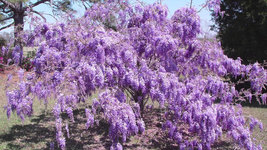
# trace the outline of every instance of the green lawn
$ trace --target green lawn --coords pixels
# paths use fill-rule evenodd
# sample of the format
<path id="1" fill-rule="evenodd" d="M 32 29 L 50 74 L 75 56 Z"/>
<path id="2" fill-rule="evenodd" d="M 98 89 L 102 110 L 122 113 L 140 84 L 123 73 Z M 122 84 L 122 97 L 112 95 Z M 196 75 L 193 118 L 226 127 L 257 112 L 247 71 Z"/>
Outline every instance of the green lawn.
<path id="1" fill-rule="evenodd" d="M 258 128 L 256 128 L 253 134 L 253 138 L 254 137 L 259 141 L 260 141 L 261 144 L 263 148 L 263 150 L 267 150 L 267 108 L 262 108 L 248 107 L 244 107 L 243 109 L 245 116 L 249 117 L 250 116 L 257 118 L 259 120 L 263 123 L 263 131 L 259 131 L 261 130 Z"/>
<path id="2" fill-rule="evenodd" d="M 7 102 L 6 103 L 5 91 L 4 91 L 6 79 L 6 78 L 1 77 L 3 78 L 0 78 L 0 150 L 7 149 L 22 149 L 20 148 L 27 149 L 37 149 L 41 146 L 46 144 L 46 142 L 42 142 L 35 143 L 24 141 L 21 140 L 27 138 L 28 138 L 26 132 L 28 131 L 23 129 L 24 127 L 29 130 L 35 130 L 34 127 L 35 121 L 43 114 L 45 110 L 45 106 L 40 102 L 36 100 L 33 106 L 34 108 L 34 115 L 30 118 L 25 118 L 25 120 L 23 124 L 20 119 L 16 114 L 17 113 L 12 113 L 10 118 L 8 120 L 4 106 L 5 106 Z M 52 109 L 52 105 L 48 105 L 48 109 Z M 37 136 L 33 135 L 32 135 L 33 138 Z M 16 137 L 21 136 L 20 139 Z M 37 131 L 36 134 L 38 133 Z M 15 144 L 18 143 L 20 144 Z"/>

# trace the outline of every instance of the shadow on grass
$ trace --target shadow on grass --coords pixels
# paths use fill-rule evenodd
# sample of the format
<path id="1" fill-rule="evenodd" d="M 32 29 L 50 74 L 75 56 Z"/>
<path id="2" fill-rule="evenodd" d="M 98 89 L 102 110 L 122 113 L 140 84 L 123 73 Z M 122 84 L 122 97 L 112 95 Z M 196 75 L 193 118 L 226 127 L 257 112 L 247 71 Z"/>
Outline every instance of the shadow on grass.
<path id="1" fill-rule="evenodd" d="M 0 143 L 7 143 L 7 148 L 10 149 L 14 149 L 31 148 L 27 146 L 29 146 L 34 144 L 38 144 L 40 142 L 44 142 L 50 140 L 54 138 L 53 135 L 55 135 L 53 128 L 49 128 L 43 125 L 43 121 L 40 123 L 41 120 L 50 120 L 42 114 L 42 115 L 35 117 L 37 118 L 31 119 L 31 124 L 21 125 L 15 125 L 10 128 L 9 132 L 4 134 L 0 135 Z"/>
<path id="2" fill-rule="evenodd" d="M 31 119 L 30 124 L 24 125 L 14 125 L 10 130 L 10 132 L 0 135 L 0 143 L 7 143 L 6 149 L 50 149 L 50 143 L 54 141 L 55 149 L 59 149 L 55 137 L 55 128 L 53 114 L 48 114 L 42 113 L 42 114 Z M 66 149 L 109 149 L 111 145 L 111 142 L 108 136 L 108 130 L 109 126 L 105 120 L 99 120 L 99 126 L 95 126 L 86 130 L 85 125 L 86 121 L 84 109 L 74 110 L 75 122 L 69 124 L 70 139 L 66 137 L 65 124 L 69 117 L 65 114 L 62 115 L 64 125 L 62 129 L 65 135 L 66 139 Z M 171 140 L 167 137 L 166 133 L 161 130 L 162 123 L 164 122 L 163 115 L 158 108 L 153 111 L 146 112 L 146 114 L 143 118 L 146 124 L 146 132 L 142 135 L 136 135 L 127 140 L 127 142 L 123 144 L 124 149 L 157 149 L 168 150 L 179 149 L 179 145 L 176 144 Z M 231 143 L 227 142 L 217 142 L 212 148 L 219 149 L 232 149 Z"/>
<path id="3" fill-rule="evenodd" d="M 50 149 L 50 143 L 54 143 L 55 150 L 59 148 L 56 142 L 56 131 L 55 127 L 53 114 L 48 114 L 42 113 L 42 114 L 31 119 L 30 123 L 25 125 L 15 125 L 10 128 L 9 132 L 4 134 L 0 135 L 0 143 L 7 143 L 6 148 L 9 149 Z M 67 119 L 67 115 L 65 114 L 62 115 L 63 121 L 63 125 L 64 124 L 62 129 L 65 135 L 66 141 L 66 149 L 86 149 L 86 146 L 91 145 L 96 145 L 100 144 L 108 149 L 111 144 L 108 137 L 108 124 L 102 120 L 99 122 L 99 126 L 96 126 L 87 130 L 85 129 L 85 125 L 86 121 L 84 115 L 84 110 L 74 110 L 75 119 L 75 123 L 69 123 L 70 137 L 71 138 L 67 138 L 65 127 L 65 122 Z M 95 141 L 94 136 L 101 135 L 107 138 L 100 138 L 99 141 Z"/>

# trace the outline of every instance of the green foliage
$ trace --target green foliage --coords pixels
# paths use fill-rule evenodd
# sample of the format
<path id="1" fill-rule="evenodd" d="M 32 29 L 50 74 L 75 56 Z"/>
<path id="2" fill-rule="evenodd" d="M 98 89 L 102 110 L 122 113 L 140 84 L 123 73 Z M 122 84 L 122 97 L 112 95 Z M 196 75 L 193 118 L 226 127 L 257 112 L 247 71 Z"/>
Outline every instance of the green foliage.
<path id="1" fill-rule="evenodd" d="M 22 62 L 21 67 L 27 71 L 31 71 L 33 67 L 32 59 L 35 57 L 36 53 L 35 51 L 29 51 L 27 54 L 27 56 L 23 58 Z"/>
<path id="2" fill-rule="evenodd" d="M 217 24 L 213 28 L 214 30 L 218 30 L 218 36 L 227 55 L 234 58 L 240 57 L 246 63 L 259 61 L 257 62 L 263 62 L 267 57 L 267 0 L 222 0 L 221 6 L 221 10 L 225 12 L 224 16 L 215 16 L 213 13 L 213 18 Z"/>

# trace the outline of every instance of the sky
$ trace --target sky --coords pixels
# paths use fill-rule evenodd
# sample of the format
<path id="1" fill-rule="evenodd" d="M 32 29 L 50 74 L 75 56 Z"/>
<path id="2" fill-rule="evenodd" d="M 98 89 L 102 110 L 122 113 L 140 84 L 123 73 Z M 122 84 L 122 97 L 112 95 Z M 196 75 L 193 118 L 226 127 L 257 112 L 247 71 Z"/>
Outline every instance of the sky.
<path id="1" fill-rule="evenodd" d="M 204 9 L 203 9 L 198 13 L 200 17 L 201 23 L 201 28 L 204 33 L 209 34 L 209 36 L 213 36 L 217 34 L 214 32 L 209 31 L 209 26 L 213 24 L 213 23 L 211 20 L 211 14 L 206 8 Z M 169 17 L 171 17 L 174 12 L 178 9 L 184 7 L 189 7 L 190 3 L 190 0 L 161 0 L 163 5 L 165 5 L 168 7 L 169 11 Z M 52 9 L 47 5 L 42 4 L 36 7 L 35 6 L 35 10 L 41 12 L 45 14 L 52 14 Z M 202 5 L 204 4 L 206 0 L 192 0 L 192 6 L 197 10 L 201 9 Z M 78 11 L 76 15 L 77 17 L 82 16 L 84 12 L 84 8 L 83 7 L 78 5 L 79 4 L 75 4 L 74 7 L 75 10 L 79 10 Z M 53 23 L 57 21 L 57 20 L 52 17 L 48 15 L 43 15 L 46 17 L 46 21 L 50 23 Z M 142 1 L 148 4 L 152 4 L 160 0 L 139 0 Z M 0 32 L 0 33 L 7 32 L 11 32 L 13 31 L 13 27 L 11 27 L 9 28 L 4 30 Z M 26 18 L 25 29 L 28 30 L 29 28 L 29 23 L 28 25 L 27 20 Z"/>

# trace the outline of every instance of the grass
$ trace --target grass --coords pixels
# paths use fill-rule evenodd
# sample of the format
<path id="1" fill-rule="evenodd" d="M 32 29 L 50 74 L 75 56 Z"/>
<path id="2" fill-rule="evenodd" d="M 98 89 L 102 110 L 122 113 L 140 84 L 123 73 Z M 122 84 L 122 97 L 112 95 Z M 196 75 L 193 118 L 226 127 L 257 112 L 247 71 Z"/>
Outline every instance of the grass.
<path id="1" fill-rule="evenodd" d="M 3 107 L 7 104 L 5 94 L 5 87 L 6 79 L 7 79 L 6 75 L 0 74 L 0 150 L 5 149 L 21 149 L 21 145 L 25 145 L 25 149 L 36 149 L 38 146 L 46 144 L 45 143 L 41 141 L 36 145 L 30 142 L 25 142 L 27 143 L 22 144 L 19 146 L 13 143 L 22 143 L 21 139 L 26 138 L 27 136 L 26 132 L 28 127 L 31 127 L 30 130 L 34 130 L 34 120 L 38 119 L 42 113 L 43 115 L 46 107 L 39 101 L 35 101 L 33 105 L 34 109 L 34 115 L 30 118 L 26 117 L 24 122 L 21 122 L 21 119 L 15 114 L 17 113 L 12 113 L 9 119 L 7 117 L 6 112 Z M 19 133 L 23 137 L 21 138 L 15 138 Z M 52 109 L 52 104 L 48 105 L 48 109 Z M 33 135 L 31 136 L 34 138 L 37 136 Z"/>
<path id="2" fill-rule="evenodd" d="M 6 114 L 3 108 L 6 104 L 4 86 L 6 77 L 1 75 L 0 80 L 0 150 L 5 149 L 49 149 L 50 143 L 55 141 L 55 128 L 53 114 L 50 112 L 53 107 L 53 103 L 50 103 L 47 108 L 47 114 L 45 114 L 45 106 L 37 100 L 34 103 L 34 115 L 30 118 L 26 118 L 24 123 L 21 123 L 20 119 L 13 113 L 8 121 Z M 81 105 L 78 110 L 74 110 L 75 122 L 69 124 L 70 132 L 70 138 L 66 138 L 67 142 L 67 149 L 109 149 L 111 142 L 108 137 L 108 125 L 104 120 L 100 120 L 99 126 L 96 126 L 88 130 L 84 127 L 86 122 L 84 109 L 85 105 Z M 154 111 L 147 112 L 144 118 L 146 125 L 146 132 L 142 135 L 137 135 L 133 136 L 123 145 L 125 149 L 179 149 L 178 146 L 166 138 L 166 134 L 160 130 L 162 119 L 159 108 Z M 263 149 L 267 149 L 267 109 L 265 108 L 246 107 L 243 109 L 246 117 L 252 116 L 262 121 L 264 127 L 263 131 L 256 129 L 253 135 L 262 145 Z M 225 136 L 221 140 L 214 144 L 213 149 L 234 149 L 237 147 L 230 142 L 232 141 Z M 67 115 L 62 115 L 64 124 L 67 122 Z M 95 98 L 97 94 L 91 96 Z M 56 143 L 55 146 L 57 149 Z"/>
<path id="3" fill-rule="evenodd" d="M 257 118 L 259 120 L 263 123 L 263 129 L 262 131 L 258 128 L 255 129 L 253 133 L 253 137 L 255 137 L 259 142 L 259 144 L 261 144 L 263 148 L 263 150 L 267 150 L 267 141 L 266 143 L 267 139 L 267 108 L 263 108 L 249 107 L 244 107 L 243 110 L 245 116 L 250 117 L 250 116 L 253 117 Z"/>

